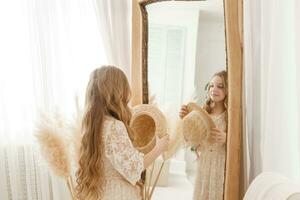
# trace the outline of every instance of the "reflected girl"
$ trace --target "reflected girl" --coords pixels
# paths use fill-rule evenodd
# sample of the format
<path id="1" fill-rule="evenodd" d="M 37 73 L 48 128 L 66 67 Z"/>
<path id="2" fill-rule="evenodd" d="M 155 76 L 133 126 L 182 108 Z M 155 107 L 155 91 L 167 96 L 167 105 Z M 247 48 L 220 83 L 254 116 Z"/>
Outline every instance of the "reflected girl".
<path id="1" fill-rule="evenodd" d="M 201 142 L 199 146 L 196 147 L 196 151 L 198 159 L 197 162 L 197 174 L 195 182 L 194 195 L 193 200 L 222 200 L 223 198 L 224 179 L 225 171 L 226 148 L 225 143 L 226 143 L 227 121 L 227 96 L 228 92 L 227 85 L 227 71 L 222 71 L 213 75 L 207 89 L 207 100 L 203 107 L 210 115 L 214 122 L 217 127 L 211 130 L 210 140 L 214 143 L 210 144 L 203 142 Z M 181 119 L 189 113 L 187 106 L 183 105 L 181 108 L 179 115 L 180 115 Z"/>

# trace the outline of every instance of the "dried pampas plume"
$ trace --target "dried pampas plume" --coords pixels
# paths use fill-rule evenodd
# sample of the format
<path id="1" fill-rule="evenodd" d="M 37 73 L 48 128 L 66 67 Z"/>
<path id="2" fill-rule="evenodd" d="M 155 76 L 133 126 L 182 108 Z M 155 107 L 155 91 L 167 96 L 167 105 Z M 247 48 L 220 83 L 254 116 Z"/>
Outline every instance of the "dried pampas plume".
<path id="1" fill-rule="evenodd" d="M 44 114 L 42 114 L 40 121 L 37 126 L 37 130 L 35 135 L 40 145 L 42 155 L 47 162 L 51 169 L 57 176 L 64 177 L 69 177 L 71 172 L 70 160 L 68 148 L 66 143 L 62 137 L 62 135 L 65 131 L 64 132 L 63 126 L 64 122 L 60 117 L 52 119 Z M 53 116 L 58 116 L 58 113 Z"/>
<path id="2" fill-rule="evenodd" d="M 170 159 L 170 158 L 180 150 L 184 143 L 183 141 L 182 126 L 182 120 L 177 120 L 176 124 L 174 125 L 175 127 L 175 131 L 173 127 L 171 128 L 173 129 L 172 132 L 170 130 L 170 138 L 169 145 L 167 151 L 163 153 L 163 156 L 164 160 Z"/>
<path id="3" fill-rule="evenodd" d="M 66 124 L 62 116 L 56 111 L 53 115 L 49 114 L 50 115 L 41 114 L 37 127 L 35 135 L 39 143 L 42 155 L 55 175 L 65 179 L 71 194 L 73 197 L 73 192 L 71 176 L 71 162 L 69 152 L 68 145 L 62 135 L 67 135 L 67 133 L 65 124 Z"/>

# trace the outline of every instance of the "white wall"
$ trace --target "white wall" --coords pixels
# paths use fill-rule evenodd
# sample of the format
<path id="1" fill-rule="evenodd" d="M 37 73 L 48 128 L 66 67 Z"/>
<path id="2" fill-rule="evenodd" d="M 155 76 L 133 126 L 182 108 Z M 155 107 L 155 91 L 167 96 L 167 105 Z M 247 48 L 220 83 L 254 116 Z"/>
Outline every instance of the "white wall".
<path id="1" fill-rule="evenodd" d="M 174 121 L 178 114 L 181 104 L 192 100 L 194 89 L 194 79 L 196 50 L 196 46 L 198 25 L 199 11 L 198 7 L 191 4 L 182 4 L 182 2 L 164 2 L 162 3 L 155 3 L 147 7 L 149 23 L 149 27 L 165 27 L 183 29 L 185 33 L 182 64 L 182 68 L 179 72 L 177 69 L 177 75 L 175 75 L 173 80 L 175 89 L 178 93 L 181 93 L 181 98 L 175 102 L 169 101 L 164 105 L 159 105 L 162 110 L 168 110 L 167 116 L 171 111 Z M 149 65 L 149 76 L 150 94 L 152 86 L 152 93 L 160 94 L 162 89 L 161 88 L 162 82 L 166 80 L 159 74 L 164 72 L 166 66 L 162 65 L 158 69 L 158 65 L 152 66 Z M 180 150 L 177 154 L 171 161 L 170 170 L 172 173 L 185 174 L 186 166 L 184 159 L 184 151 Z M 161 53 L 163 53 L 163 49 Z"/>
<path id="2" fill-rule="evenodd" d="M 194 91 L 194 76 L 193 76 L 195 69 L 196 44 L 198 24 L 198 17 L 199 9 L 196 7 L 189 4 L 184 4 L 177 2 L 165 2 L 161 3 L 152 4 L 147 7 L 149 23 L 149 26 L 154 25 L 174 26 L 174 28 L 179 27 L 183 28 L 185 31 L 185 45 L 183 54 L 185 55 L 183 60 L 183 64 L 184 68 L 182 72 L 182 76 L 180 80 L 181 84 L 180 84 L 182 88 L 178 88 L 178 90 L 182 90 L 182 98 L 180 103 L 190 100 Z M 154 65 L 150 67 L 155 67 Z"/>
<path id="3" fill-rule="evenodd" d="M 195 93 L 199 98 L 199 103 L 203 104 L 205 98 L 206 92 L 204 91 L 205 85 L 209 82 L 212 75 L 217 72 L 226 69 L 226 61 L 225 40 L 225 36 L 224 21 L 223 12 L 215 10 L 216 11 L 210 11 L 204 10 L 199 12 L 198 38 L 197 43 L 196 63 L 195 78 L 195 86 L 196 88 Z"/>

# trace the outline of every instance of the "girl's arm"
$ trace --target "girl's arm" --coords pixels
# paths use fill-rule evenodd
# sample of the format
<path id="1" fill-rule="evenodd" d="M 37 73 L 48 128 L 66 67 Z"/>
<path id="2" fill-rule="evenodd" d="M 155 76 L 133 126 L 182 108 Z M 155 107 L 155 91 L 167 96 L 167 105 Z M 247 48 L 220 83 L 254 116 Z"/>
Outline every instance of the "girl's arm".
<path id="1" fill-rule="evenodd" d="M 167 135 L 159 139 L 157 136 L 156 144 L 154 148 L 148 153 L 144 155 L 144 167 L 145 169 L 151 165 L 159 155 L 160 155 L 167 150 L 169 142 L 169 138 Z"/>

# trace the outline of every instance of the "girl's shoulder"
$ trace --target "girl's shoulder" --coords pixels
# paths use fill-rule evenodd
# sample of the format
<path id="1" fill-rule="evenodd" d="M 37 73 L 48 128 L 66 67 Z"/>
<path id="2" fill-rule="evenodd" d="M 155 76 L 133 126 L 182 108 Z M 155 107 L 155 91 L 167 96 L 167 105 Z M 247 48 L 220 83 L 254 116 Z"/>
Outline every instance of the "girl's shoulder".
<path id="1" fill-rule="evenodd" d="M 115 118 L 111 117 L 105 117 L 104 123 L 103 126 L 103 135 L 106 137 L 110 135 L 110 136 L 115 135 L 115 136 L 118 135 L 118 137 L 119 137 L 125 133 L 127 133 L 127 130 L 125 124 L 121 121 Z M 126 134 L 127 136 L 129 135 L 127 134 Z"/>
<path id="2" fill-rule="evenodd" d="M 111 116 L 106 115 L 104 120 L 104 124 L 107 126 L 118 126 L 116 127 L 124 126 L 124 123 L 121 121 Z"/>
<path id="3" fill-rule="evenodd" d="M 107 115 L 104 116 L 104 121 L 107 122 L 112 122 L 116 120 L 114 117 Z"/>

